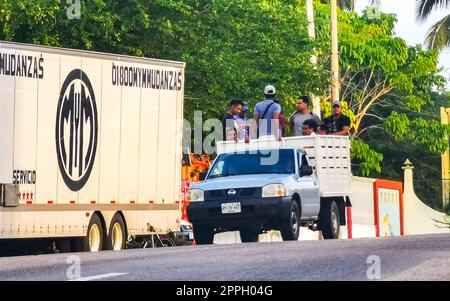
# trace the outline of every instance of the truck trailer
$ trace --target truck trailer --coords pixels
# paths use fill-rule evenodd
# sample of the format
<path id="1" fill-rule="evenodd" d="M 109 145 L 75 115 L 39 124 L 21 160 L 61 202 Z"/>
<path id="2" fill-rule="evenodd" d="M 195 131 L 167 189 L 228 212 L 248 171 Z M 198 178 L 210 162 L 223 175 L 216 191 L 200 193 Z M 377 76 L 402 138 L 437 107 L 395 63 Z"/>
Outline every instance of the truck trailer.
<path id="1" fill-rule="evenodd" d="M 30 45 L 0 41 L 0 241 L 3 245 L 25 239 L 50 239 L 69 249 L 96 251 L 107 249 L 125 249 L 128 238 L 153 234 L 166 235 L 180 228 L 183 99 L 185 63 L 120 55 Z"/>

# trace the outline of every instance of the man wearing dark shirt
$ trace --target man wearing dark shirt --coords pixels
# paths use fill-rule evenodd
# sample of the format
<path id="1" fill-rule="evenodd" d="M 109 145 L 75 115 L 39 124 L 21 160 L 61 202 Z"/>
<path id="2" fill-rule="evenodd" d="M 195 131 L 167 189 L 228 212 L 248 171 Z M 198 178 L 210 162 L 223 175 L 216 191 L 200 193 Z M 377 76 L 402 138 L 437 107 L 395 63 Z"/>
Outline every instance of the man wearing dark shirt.
<path id="1" fill-rule="evenodd" d="M 327 129 L 327 134 L 339 136 L 346 136 L 349 134 L 350 128 L 351 123 L 350 118 L 342 114 L 342 105 L 340 101 L 334 101 L 332 104 L 333 115 L 329 117 L 324 120 L 324 124 Z"/>
<path id="2" fill-rule="evenodd" d="M 223 140 L 236 140 L 237 138 L 237 131 L 238 127 L 235 120 L 234 115 L 241 115 L 242 113 L 244 103 L 240 100 L 232 100 L 229 105 L 229 109 L 222 119 L 223 136 Z"/>

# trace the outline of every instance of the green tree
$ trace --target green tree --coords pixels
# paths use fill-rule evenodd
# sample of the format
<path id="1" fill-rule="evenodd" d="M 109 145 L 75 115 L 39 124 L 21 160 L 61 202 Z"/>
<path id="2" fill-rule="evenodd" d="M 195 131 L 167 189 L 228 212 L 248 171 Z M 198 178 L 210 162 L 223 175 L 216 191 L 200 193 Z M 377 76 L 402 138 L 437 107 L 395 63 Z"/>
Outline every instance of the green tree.
<path id="1" fill-rule="evenodd" d="M 342 71 L 341 86 L 341 98 L 348 103 L 348 109 L 345 113 L 352 119 L 352 150 L 353 162 L 361 175 L 369 175 L 375 172 L 381 172 L 381 164 L 384 156 L 366 143 L 367 136 L 374 131 L 380 131 L 402 141 L 423 146 L 429 151 L 437 154 L 444 151 L 448 146 L 446 139 L 448 131 L 446 127 L 440 126 L 438 121 L 431 122 L 422 118 L 415 117 L 411 119 L 400 109 L 407 109 L 418 113 L 431 103 L 430 93 L 435 89 L 443 89 L 445 81 L 438 73 L 438 52 L 425 50 L 420 47 L 409 47 L 403 39 L 394 36 L 395 16 L 381 13 L 379 18 L 373 19 L 365 10 L 362 16 L 348 12 L 340 12 L 339 16 L 340 40 L 340 65 Z M 328 41 L 325 37 L 329 35 L 328 7 L 317 7 L 318 40 L 326 41 L 321 45 L 321 59 L 324 64 L 329 65 L 329 56 L 325 50 L 329 48 Z M 329 97 L 325 95 L 324 100 L 325 116 L 330 113 Z M 387 107 L 388 111 L 380 111 L 379 107 Z"/>
<path id="2" fill-rule="evenodd" d="M 429 150 L 427 146 L 410 141 L 407 135 L 402 138 L 398 139 L 394 135 L 387 133 L 382 129 L 364 132 L 362 135 L 363 140 L 371 145 L 373 150 L 383 154 L 384 158 L 381 164 L 381 172 L 378 176 L 382 178 L 403 181 L 404 172 L 401 167 L 407 158 L 415 165 L 414 180 L 415 191 L 419 198 L 433 208 L 442 210 L 442 194 L 441 153 Z M 389 116 L 393 107 L 397 109 L 397 114 L 403 114 L 407 115 L 408 120 L 425 120 L 432 127 L 439 126 L 440 112 L 440 107 L 448 107 L 450 104 L 450 96 L 445 93 L 430 92 L 431 102 L 427 105 L 419 112 L 406 108 L 396 101 L 389 106 L 378 106 L 376 109 L 376 115 Z M 413 132 L 410 127 L 407 132 Z M 445 144 L 447 141 L 441 141 Z"/>
<path id="3" fill-rule="evenodd" d="M 99 0 L 81 1 L 81 19 L 69 20 L 66 15 L 68 5 L 63 0 L 0 0 L 0 39 L 12 41 L 90 50 L 185 61 L 187 65 L 186 80 L 186 117 L 192 120 L 193 110 L 203 110 L 205 118 L 219 118 L 223 113 L 230 98 L 239 97 L 248 100 L 253 104 L 263 97 L 262 91 L 267 82 L 277 85 L 281 102 L 293 107 L 294 95 L 315 89 L 324 92 L 327 88 L 327 71 L 322 68 L 313 69 L 309 59 L 314 44 L 307 38 L 303 1 L 274 1 L 270 0 L 251 2 L 240 0 L 234 1 L 202 0 L 166 1 L 159 0 L 113 1 Z"/>
<path id="4" fill-rule="evenodd" d="M 436 48 L 440 49 L 450 45 L 450 14 L 447 15 L 433 25 L 430 29 L 427 35 L 425 42 L 426 46 L 430 48 Z M 417 17 L 419 21 L 426 20 L 432 13 L 435 9 L 439 9 L 446 8 L 450 7 L 450 0 L 417 0 Z"/>
<path id="5" fill-rule="evenodd" d="M 299 94 L 328 95 L 330 62 L 329 49 L 329 6 L 316 2 L 316 18 L 317 38 L 312 42 L 308 37 L 304 0 L 227 1 L 219 0 L 158 0 L 112 1 L 100 0 L 82 1 L 81 20 L 69 20 L 66 15 L 67 5 L 64 0 L 0 0 L 0 39 L 5 40 L 176 60 L 187 61 L 185 116 L 192 121 L 195 110 L 203 111 L 203 118 L 220 118 L 231 98 L 239 97 L 249 101 L 252 105 L 261 99 L 263 87 L 268 83 L 276 85 L 286 114 L 293 110 L 295 98 Z M 391 154 L 384 148 L 376 148 L 383 138 L 373 141 L 372 136 L 383 135 L 403 144 L 407 143 L 421 147 L 426 154 L 437 154 L 445 148 L 444 137 L 447 129 L 441 127 L 436 120 L 428 120 L 421 115 L 417 117 L 412 112 L 420 113 L 431 105 L 430 93 L 442 85 L 442 78 L 437 75 L 437 52 L 425 50 L 419 47 L 408 47 L 403 40 L 394 37 L 393 31 L 395 20 L 393 16 L 382 14 L 379 20 L 340 10 L 339 15 L 343 96 L 346 101 L 346 113 L 353 119 L 352 152 L 356 171 L 363 175 L 376 174 L 384 166 L 383 159 L 390 160 Z M 314 49 L 319 62 L 316 67 L 310 63 L 310 58 Z M 329 103 L 323 101 L 323 110 L 330 112 Z"/>

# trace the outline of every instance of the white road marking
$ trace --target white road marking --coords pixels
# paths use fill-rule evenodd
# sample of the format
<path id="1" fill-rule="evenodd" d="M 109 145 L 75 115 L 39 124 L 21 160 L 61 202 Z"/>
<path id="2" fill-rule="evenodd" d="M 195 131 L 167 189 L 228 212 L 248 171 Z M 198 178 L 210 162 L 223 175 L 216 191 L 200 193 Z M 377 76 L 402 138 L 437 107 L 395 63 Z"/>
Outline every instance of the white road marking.
<path id="1" fill-rule="evenodd" d="M 84 277 L 68 280 L 69 281 L 86 281 L 97 280 L 106 278 L 115 277 L 128 274 L 129 273 L 106 273 L 108 274 L 103 274 L 94 276 Z"/>

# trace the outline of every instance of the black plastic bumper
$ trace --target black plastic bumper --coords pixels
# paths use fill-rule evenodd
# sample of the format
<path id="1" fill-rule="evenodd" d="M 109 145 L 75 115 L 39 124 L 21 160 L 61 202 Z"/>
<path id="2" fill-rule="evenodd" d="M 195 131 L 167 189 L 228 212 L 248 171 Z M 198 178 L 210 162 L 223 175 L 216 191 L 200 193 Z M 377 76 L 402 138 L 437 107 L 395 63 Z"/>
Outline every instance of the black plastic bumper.
<path id="1" fill-rule="evenodd" d="M 273 223 L 289 217 L 289 213 L 292 200 L 291 197 L 280 197 L 276 198 L 264 198 L 242 199 L 236 199 L 232 201 L 211 201 L 188 203 L 187 212 L 189 221 L 195 225 L 200 224 L 207 227 L 216 228 L 220 228 L 223 230 L 238 230 L 244 227 L 260 227 L 268 223 Z M 226 203 L 234 203 L 241 202 L 241 213 L 222 214 L 221 204 Z"/>

